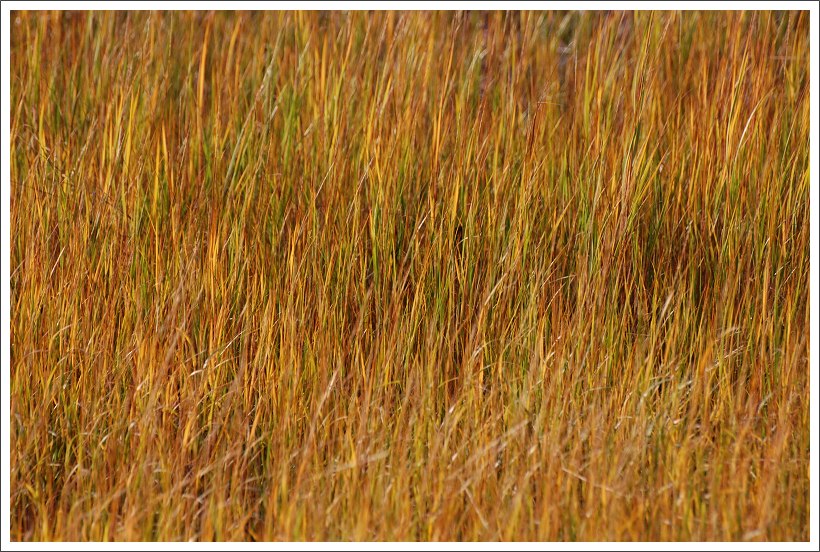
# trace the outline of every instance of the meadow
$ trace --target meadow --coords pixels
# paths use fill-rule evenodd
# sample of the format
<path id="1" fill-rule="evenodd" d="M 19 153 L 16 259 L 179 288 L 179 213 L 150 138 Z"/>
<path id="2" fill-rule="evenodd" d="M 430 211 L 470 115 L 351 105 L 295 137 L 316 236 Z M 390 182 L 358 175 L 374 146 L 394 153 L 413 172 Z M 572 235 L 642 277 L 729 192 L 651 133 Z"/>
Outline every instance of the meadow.
<path id="1" fill-rule="evenodd" d="M 216 12 L 12 12 L 11 17 L 11 489 L 11 539 L 20 540 L 809 540 L 809 12 L 641 12 Z"/>

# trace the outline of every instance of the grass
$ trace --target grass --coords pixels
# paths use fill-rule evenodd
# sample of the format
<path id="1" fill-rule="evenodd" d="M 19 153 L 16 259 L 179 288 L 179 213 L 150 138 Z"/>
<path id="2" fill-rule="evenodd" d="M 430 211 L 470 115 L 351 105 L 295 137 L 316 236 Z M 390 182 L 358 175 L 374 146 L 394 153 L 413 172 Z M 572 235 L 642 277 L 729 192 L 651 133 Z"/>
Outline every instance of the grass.
<path id="1" fill-rule="evenodd" d="M 809 540 L 809 29 L 808 12 L 290 13 L 13 12 L 11 18 L 11 537 L 16 540 Z"/>

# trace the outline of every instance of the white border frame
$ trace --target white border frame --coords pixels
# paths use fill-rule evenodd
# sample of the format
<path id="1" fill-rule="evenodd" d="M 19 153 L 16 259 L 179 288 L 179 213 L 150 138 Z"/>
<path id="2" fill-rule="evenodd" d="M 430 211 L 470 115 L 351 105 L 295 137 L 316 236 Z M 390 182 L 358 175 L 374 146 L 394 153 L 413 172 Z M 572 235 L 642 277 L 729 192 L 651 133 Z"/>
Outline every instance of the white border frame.
<path id="1" fill-rule="evenodd" d="M 816 550 L 820 549 L 818 489 L 818 435 L 820 428 L 818 417 L 820 373 L 818 369 L 818 278 L 818 219 L 820 148 L 818 137 L 818 15 L 820 11 L 816 2 L 804 1 L 765 2 L 689 1 L 668 2 L 650 1 L 585 2 L 575 1 L 478 1 L 469 3 L 450 1 L 424 2 L 414 1 L 378 2 L 355 1 L 219 2 L 202 0 L 197 2 L 73 1 L 3 2 L 2 7 L 2 42 L 0 46 L 2 66 L 2 134 L 0 138 L 1 167 L 0 196 L 0 363 L 0 400 L 2 459 L 0 478 L 0 547 L 4 550 L 37 550 L 50 549 L 73 550 L 142 550 L 147 548 L 182 550 L 221 550 L 227 548 L 239 550 L 283 549 L 316 550 L 331 548 L 342 550 L 376 550 L 395 549 L 428 550 L 446 547 L 455 550 L 475 550 L 506 549 L 539 550 L 547 547 L 574 550 L 599 549 L 622 550 L 689 550 L 698 543 L 554 543 L 550 546 L 540 543 L 224 543 L 88 543 L 10 542 L 10 437 L 9 433 L 10 393 L 10 191 L 10 11 L 24 9 L 47 10 L 244 10 L 253 9 L 294 10 L 454 10 L 466 9 L 491 10 L 617 9 L 624 10 L 810 10 L 810 155 L 810 366 L 811 420 L 810 455 L 810 541 L 805 543 L 709 543 L 709 548 L 715 550 L 745 549 L 750 550 Z"/>

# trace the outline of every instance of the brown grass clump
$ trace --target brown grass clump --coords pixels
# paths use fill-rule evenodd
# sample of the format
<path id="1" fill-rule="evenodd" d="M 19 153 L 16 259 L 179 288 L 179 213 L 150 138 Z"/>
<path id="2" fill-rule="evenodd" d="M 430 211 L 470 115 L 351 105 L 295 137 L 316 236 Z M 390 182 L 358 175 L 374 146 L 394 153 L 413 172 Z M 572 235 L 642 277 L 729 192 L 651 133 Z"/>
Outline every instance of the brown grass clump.
<path id="1" fill-rule="evenodd" d="M 809 536 L 808 242 L 809 238 L 809 12 L 463 13 L 286 13 L 14 12 L 11 41 L 11 536 L 21 540 L 477 540 L 807 540 Z"/>

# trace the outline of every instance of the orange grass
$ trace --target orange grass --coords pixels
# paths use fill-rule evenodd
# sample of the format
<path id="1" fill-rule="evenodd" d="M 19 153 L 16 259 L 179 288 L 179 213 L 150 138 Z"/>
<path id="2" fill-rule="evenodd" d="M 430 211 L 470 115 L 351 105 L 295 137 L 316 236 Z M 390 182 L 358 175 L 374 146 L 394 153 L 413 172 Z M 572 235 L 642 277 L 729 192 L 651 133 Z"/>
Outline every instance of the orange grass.
<path id="1" fill-rule="evenodd" d="M 11 18 L 11 537 L 23 540 L 349 540 L 564 540 L 809 539 L 808 275 L 809 271 L 809 24 L 807 12 L 465 13 L 288 13 L 14 12 Z"/>

